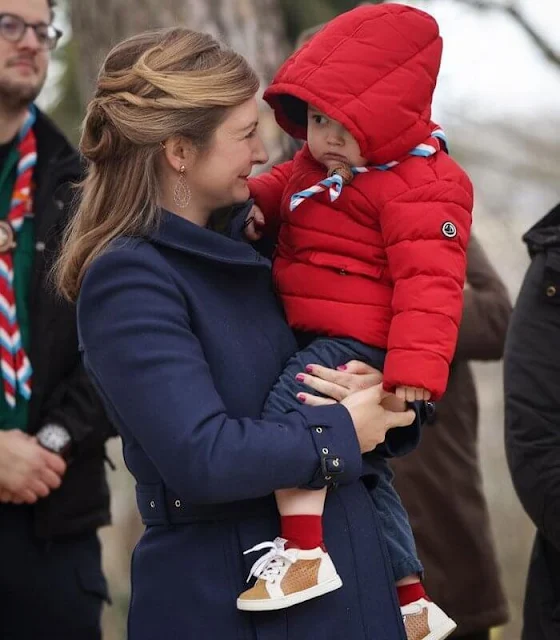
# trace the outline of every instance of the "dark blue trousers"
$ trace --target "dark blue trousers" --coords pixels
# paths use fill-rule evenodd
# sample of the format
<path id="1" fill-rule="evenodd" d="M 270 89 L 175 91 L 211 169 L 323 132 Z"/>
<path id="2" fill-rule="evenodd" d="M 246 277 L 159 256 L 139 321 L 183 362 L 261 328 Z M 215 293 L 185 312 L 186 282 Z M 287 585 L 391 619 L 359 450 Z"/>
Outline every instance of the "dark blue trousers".
<path id="1" fill-rule="evenodd" d="M 384 351 L 347 338 L 315 338 L 307 347 L 297 352 L 288 362 L 282 374 L 268 396 L 263 415 L 267 416 L 290 411 L 298 406 L 297 393 L 310 390 L 294 379 L 297 374 L 303 372 L 307 364 L 319 364 L 333 369 L 353 359 L 365 362 L 380 370 L 383 369 L 385 355 Z M 382 529 L 387 546 L 396 581 L 413 574 L 423 574 L 423 568 L 418 558 L 413 535 L 406 512 L 393 485 L 393 474 L 384 456 L 369 454 L 368 459 L 377 470 L 378 482 L 372 493 L 372 498 L 380 517 Z"/>
<path id="2" fill-rule="evenodd" d="M 0 505 L 0 639 L 5 640 L 101 640 L 101 615 L 103 602 L 108 599 L 107 586 L 101 567 L 101 552 L 99 540 L 95 532 L 48 542 L 37 539 L 33 534 L 32 519 L 32 508 L 24 505 Z"/>

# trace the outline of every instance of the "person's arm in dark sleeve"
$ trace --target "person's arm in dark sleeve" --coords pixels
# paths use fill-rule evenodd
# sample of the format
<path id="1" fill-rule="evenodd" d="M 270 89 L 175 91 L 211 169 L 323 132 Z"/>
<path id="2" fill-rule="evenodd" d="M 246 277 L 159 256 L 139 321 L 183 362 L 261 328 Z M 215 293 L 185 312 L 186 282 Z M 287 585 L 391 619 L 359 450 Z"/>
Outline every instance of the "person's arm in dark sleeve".
<path id="1" fill-rule="evenodd" d="M 146 252 L 125 248 L 102 255 L 90 268 L 84 280 L 78 305 L 78 320 L 86 366 L 119 430 L 135 438 L 157 468 L 165 483 L 189 503 L 227 502 L 267 495 L 276 489 L 307 485 L 323 486 L 331 481 L 339 483 L 353 482 L 361 475 L 361 457 L 359 445 L 350 415 L 344 406 L 304 407 L 274 421 L 230 418 L 215 385 L 201 346 L 191 327 L 188 307 L 165 262 L 157 256 L 157 263 L 146 260 Z"/>
<path id="2" fill-rule="evenodd" d="M 560 303 L 558 296 L 546 296 L 552 277 L 560 292 L 560 253 L 549 251 L 548 255 L 540 254 L 535 257 L 528 270 L 512 315 L 506 341 L 504 361 L 505 415 L 505 431 L 507 459 L 515 488 L 524 508 L 538 529 L 560 551 Z"/>
<path id="3" fill-rule="evenodd" d="M 511 303 L 505 286 L 493 267 L 477 239 L 471 236 L 467 252 L 467 286 L 464 292 L 464 305 L 455 358 L 462 360 L 498 360 L 502 357 L 507 329 L 511 311 Z"/>
<path id="4" fill-rule="evenodd" d="M 71 457 L 92 450 L 98 450 L 103 448 L 106 440 L 117 435 L 116 430 L 109 420 L 99 397 L 89 379 L 81 363 L 79 363 L 68 377 L 61 382 L 55 389 L 48 402 L 42 420 L 43 424 L 59 424 L 67 430 L 71 437 Z"/>

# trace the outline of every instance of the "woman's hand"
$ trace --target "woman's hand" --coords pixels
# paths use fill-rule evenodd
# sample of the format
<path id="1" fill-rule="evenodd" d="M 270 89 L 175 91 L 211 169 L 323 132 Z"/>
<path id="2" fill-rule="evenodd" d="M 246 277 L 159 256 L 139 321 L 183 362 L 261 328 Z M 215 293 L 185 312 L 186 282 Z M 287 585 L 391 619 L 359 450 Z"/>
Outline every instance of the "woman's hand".
<path id="1" fill-rule="evenodd" d="M 301 402 L 311 406 L 318 406 L 339 402 L 353 392 L 377 385 L 382 381 L 382 373 L 371 366 L 359 361 L 353 360 L 335 370 L 318 365 L 309 365 L 307 374 L 298 374 L 299 381 L 316 391 L 328 397 L 322 397 L 303 392 L 298 393 L 297 397 Z M 390 394 L 382 399 L 381 403 L 384 408 L 393 411 L 405 411 L 407 403 L 394 395 Z"/>
<path id="2" fill-rule="evenodd" d="M 330 369 L 320 365 L 309 365 L 306 369 L 306 373 L 298 373 L 298 381 L 327 397 L 323 398 L 309 393 L 301 392 L 297 396 L 300 401 L 310 406 L 318 406 L 341 401 L 351 393 L 377 385 L 382 381 L 382 373 L 376 369 L 362 362 L 354 360 L 335 369 Z"/>
<path id="3" fill-rule="evenodd" d="M 384 391 L 381 383 L 375 386 L 349 394 L 341 403 L 348 409 L 351 416 L 362 453 L 371 451 L 384 441 L 388 430 L 397 427 L 409 426 L 414 422 L 416 415 L 413 409 L 402 411 L 393 411 L 385 408 L 382 403 L 384 399 L 392 395 Z"/>
<path id="4" fill-rule="evenodd" d="M 330 397 L 320 397 L 307 393 L 299 393 L 297 397 L 302 402 L 310 406 L 333 404 L 339 402 L 347 408 L 353 420 L 362 453 L 372 450 L 385 439 L 387 431 L 391 428 L 411 425 L 415 418 L 415 412 L 411 409 L 406 411 L 406 403 L 383 390 L 381 372 L 362 362 L 352 361 L 334 370 L 318 365 L 311 365 L 306 368 L 307 373 L 298 374 L 298 380 L 316 391 Z"/>

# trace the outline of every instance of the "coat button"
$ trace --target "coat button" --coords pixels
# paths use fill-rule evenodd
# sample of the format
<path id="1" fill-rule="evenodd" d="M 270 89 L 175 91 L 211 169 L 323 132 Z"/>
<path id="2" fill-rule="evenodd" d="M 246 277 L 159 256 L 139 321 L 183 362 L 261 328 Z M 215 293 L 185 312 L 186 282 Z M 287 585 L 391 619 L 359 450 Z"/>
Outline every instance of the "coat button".
<path id="1" fill-rule="evenodd" d="M 180 508 L 181 506 L 181 501 L 177 499 L 176 501 L 175 499 L 175 504 L 174 502 L 176 508 Z"/>
<path id="2" fill-rule="evenodd" d="M 322 429 L 321 427 L 317 427 L 315 430 L 317 434 L 321 434 L 323 430 Z"/>
<path id="3" fill-rule="evenodd" d="M 326 455 L 330 452 L 329 451 L 328 448 L 323 448 L 322 451 L 323 454 Z"/>
<path id="4" fill-rule="evenodd" d="M 434 402 L 430 401 L 426 401 L 424 404 L 425 408 L 426 422 L 429 424 L 433 424 L 436 422 L 437 414 L 436 406 Z"/>
<path id="5" fill-rule="evenodd" d="M 337 458 L 335 459 L 334 459 L 332 463 L 334 467 L 338 468 L 340 465 L 339 459 Z"/>
<path id="6" fill-rule="evenodd" d="M 46 246 L 44 242 L 40 241 L 38 241 L 37 243 L 36 241 L 35 247 L 36 251 L 41 252 L 42 252 L 45 250 Z"/>
<path id="7" fill-rule="evenodd" d="M 150 503 L 149 502 L 151 508 L 155 508 L 155 501 L 153 500 L 151 500 Z"/>
<path id="8" fill-rule="evenodd" d="M 340 269 L 339 272 L 339 274 L 344 276 L 347 275 L 347 271 L 344 269 Z"/>
<path id="9" fill-rule="evenodd" d="M 54 202 L 56 207 L 60 210 L 62 210 L 64 207 L 64 203 L 63 201 L 59 199 L 55 199 Z"/>
<path id="10" fill-rule="evenodd" d="M 549 285 L 546 290 L 546 295 L 549 297 L 554 297 L 552 296 L 556 295 L 556 287 L 553 285 Z"/>

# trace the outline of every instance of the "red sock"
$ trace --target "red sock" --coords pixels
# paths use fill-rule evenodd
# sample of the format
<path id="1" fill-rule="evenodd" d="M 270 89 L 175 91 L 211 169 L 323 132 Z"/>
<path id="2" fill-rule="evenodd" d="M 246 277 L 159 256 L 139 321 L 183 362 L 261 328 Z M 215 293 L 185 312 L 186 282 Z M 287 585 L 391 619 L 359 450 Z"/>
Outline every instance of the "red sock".
<path id="1" fill-rule="evenodd" d="M 322 515 L 292 515 L 290 516 L 281 516 L 281 536 L 289 541 L 286 547 L 295 546 L 305 550 L 312 549 L 323 545 Z"/>
<path id="2" fill-rule="evenodd" d="M 422 598 L 429 599 L 421 582 L 413 584 L 398 586 L 397 591 L 400 606 L 403 607 Z"/>

